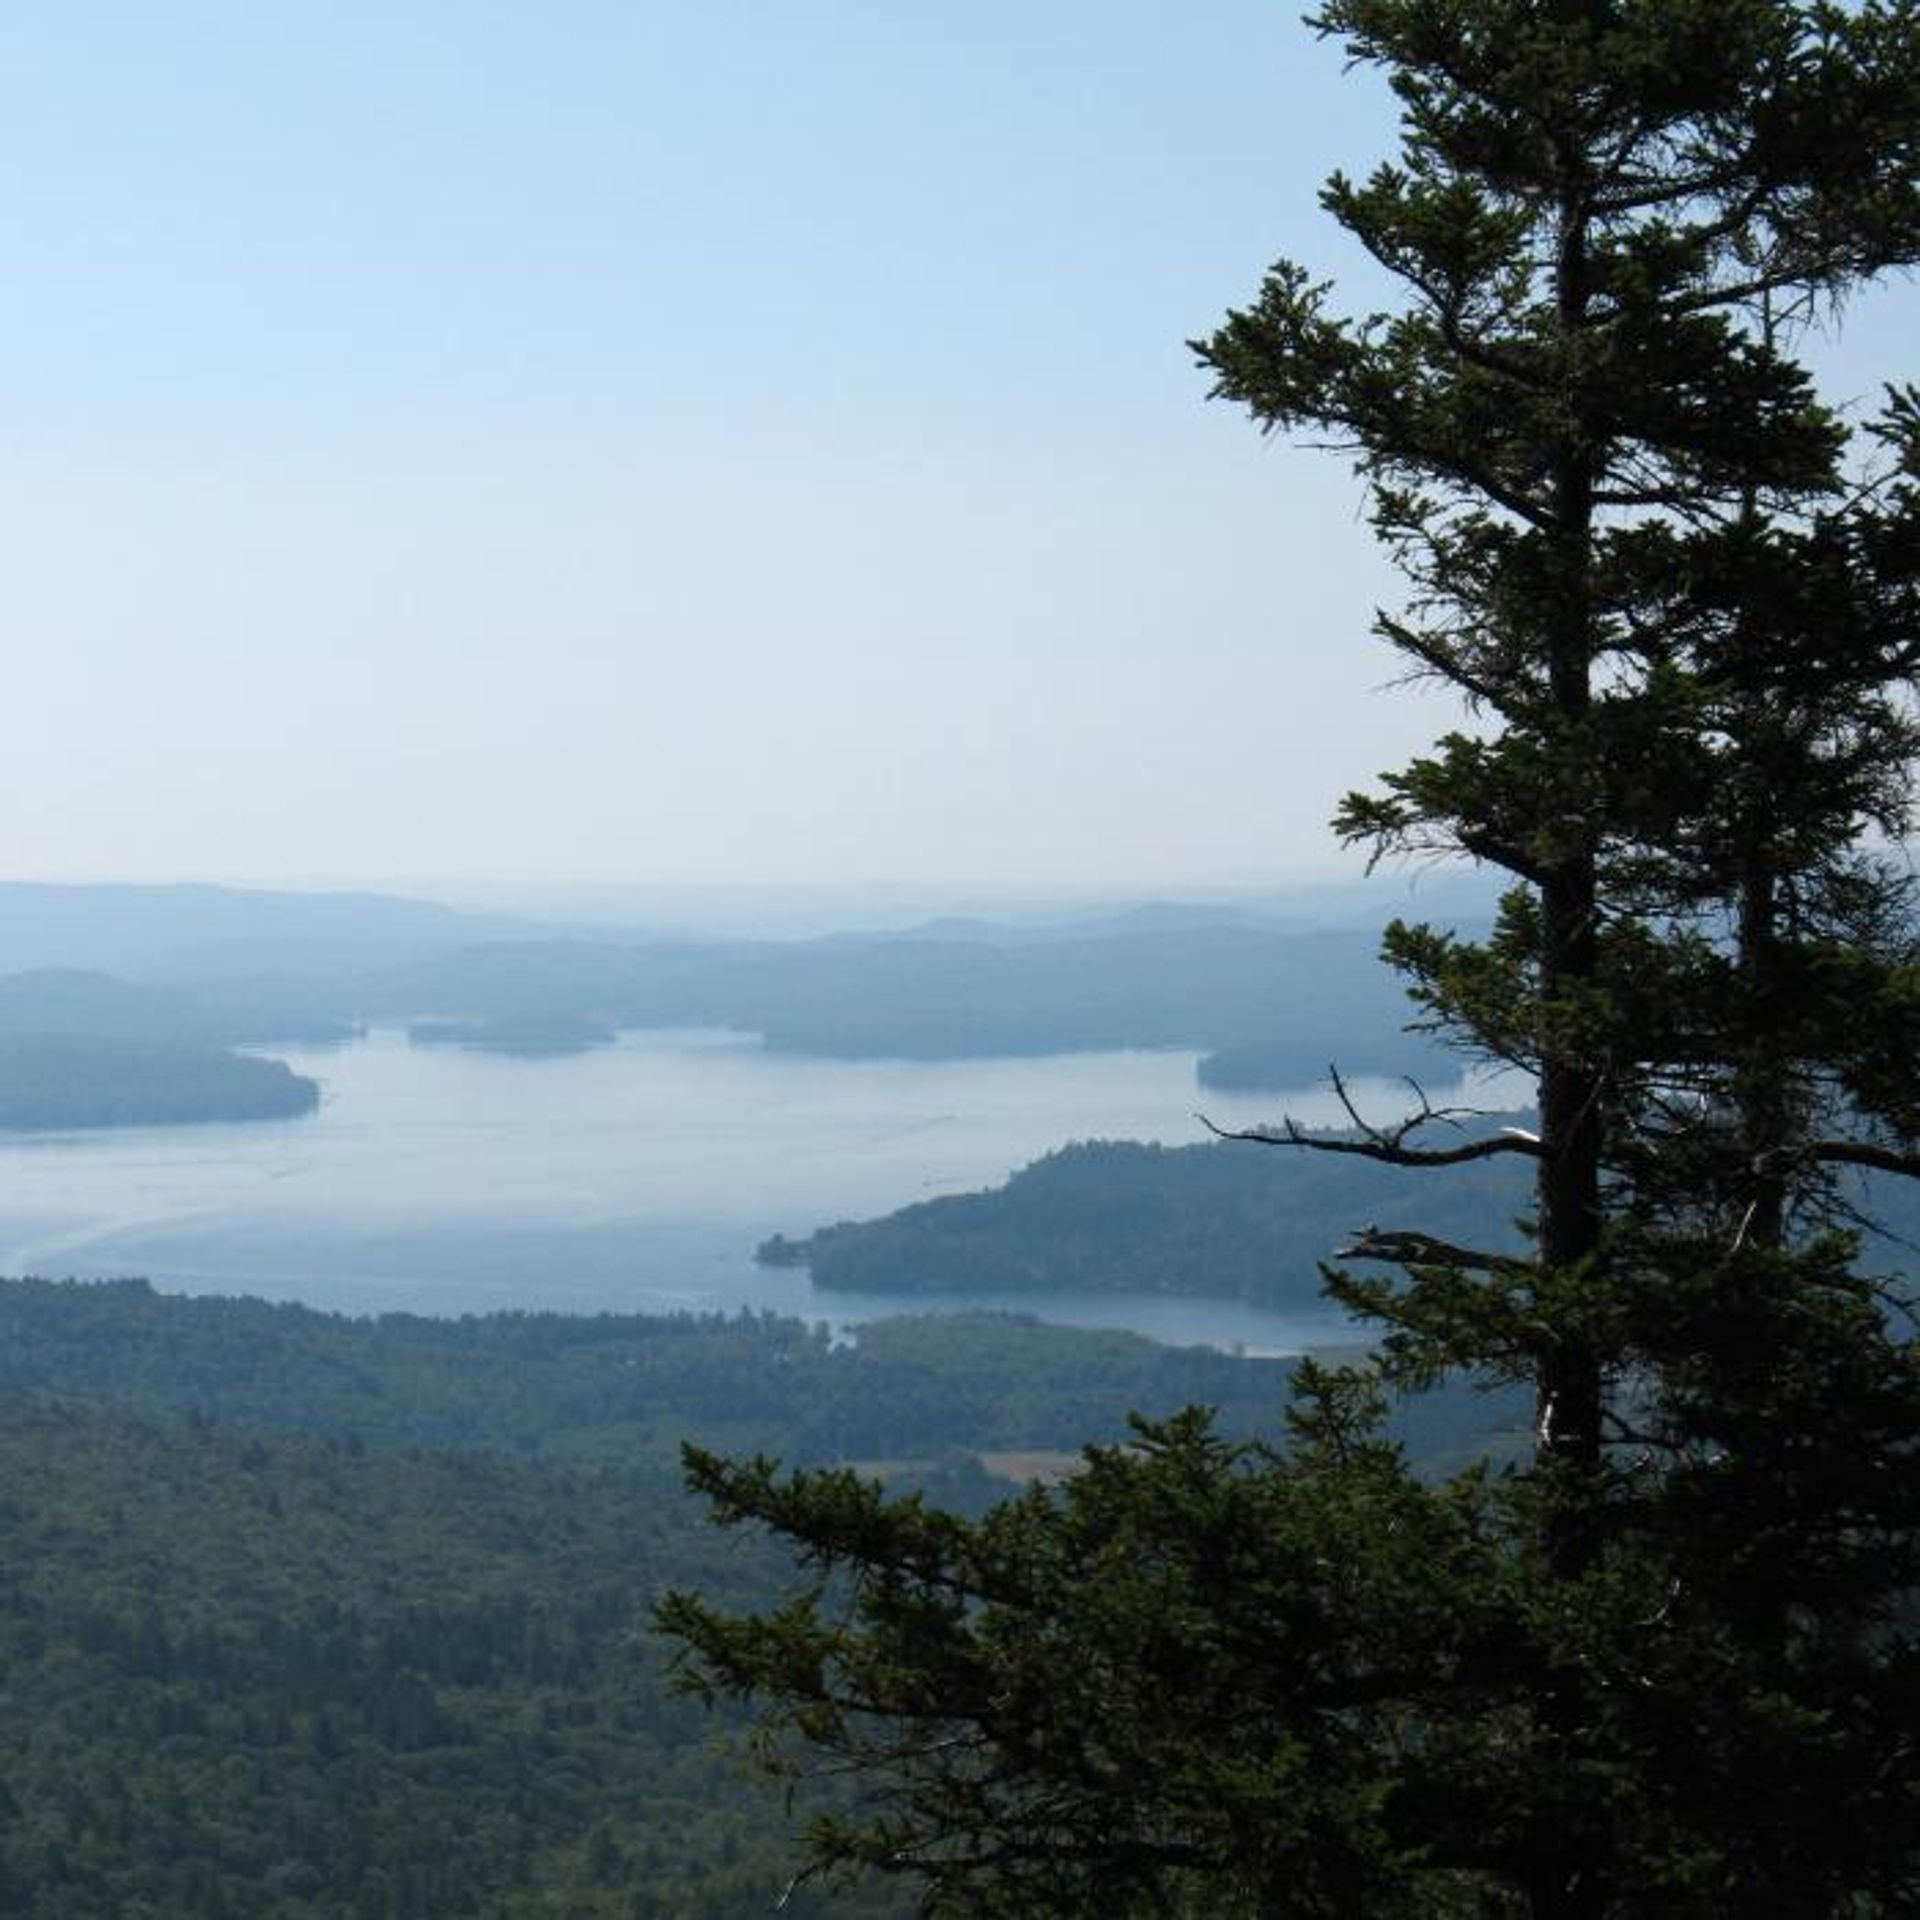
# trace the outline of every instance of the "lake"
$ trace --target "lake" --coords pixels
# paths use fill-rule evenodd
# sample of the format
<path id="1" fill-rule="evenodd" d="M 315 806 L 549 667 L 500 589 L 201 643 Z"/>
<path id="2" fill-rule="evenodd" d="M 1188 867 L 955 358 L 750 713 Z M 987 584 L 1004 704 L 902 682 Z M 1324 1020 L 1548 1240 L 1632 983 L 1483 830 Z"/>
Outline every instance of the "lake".
<path id="1" fill-rule="evenodd" d="M 337 1051 L 271 1050 L 324 1087 L 319 1113 L 291 1121 L 10 1137 L 0 1148 L 0 1273 L 92 1278 L 143 1275 L 167 1290 L 250 1294 L 347 1312 L 479 1313 L 507 1309 L 634 1313 L 765 1308 L 844 1328 L 886 1314 L 945 1306 L 1007 1307 L 1069 1324 L 1128 1327 L 1164 1340 L 1285 1351 L 1341 1338 L 1338 1314 L 1282 1315 L 1237 1304 L 1138 1296 L 856 1296 L 818 1292 L 804 1271 L 758 1267 L 750 1256 L 760 1239 L 997 1183 L 1033 1158 L 1075 1139 L 1128 1138 L 1178 1144 L 1206 1138 L 1195 1108 L 1232 1127 L 1290 1113 L 1313 1124 L 1340 1117 L 1324 1089 L 1282 1097 L 1202 1093 L 1189 1052 L 1123 1052 L 948 1062 L 847 1061 L 768 1053 L 749 1038 L 707 1031 L 631 1033 L 604 1050 L 541 1060 L 409 1045 L 401 1033 L 380 1031 Z M 1398 1112 L 1400 1090 L 1380 1089 L 1381 1112 Z"/>

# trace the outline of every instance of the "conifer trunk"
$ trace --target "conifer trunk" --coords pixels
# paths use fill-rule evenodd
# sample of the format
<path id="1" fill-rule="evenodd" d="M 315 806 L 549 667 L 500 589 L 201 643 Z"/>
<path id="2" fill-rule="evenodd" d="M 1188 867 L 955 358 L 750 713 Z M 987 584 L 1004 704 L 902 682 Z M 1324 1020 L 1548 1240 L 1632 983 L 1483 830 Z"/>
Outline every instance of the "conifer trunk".
<path id="1" fill-rule="evenodd" d="M 1751 1049 L 1737 1069 L 1734 1089 L 1742 1157 L 1737 1193 L 1745 1196 L 1745 1209 L 1736 1231 L 1736 1243 L 1774 1249 L 1784 1244 L 1786 1202 L 1785 1152 L 1791 1127 L 1791 1097 L 1774 1040 L 1781 990 L 1778 942 L 1779 888 L 1770 859 L 1754 850 L 1740 881 L 1738 958 L 1747 991 L 1745 1013 L 1753 1035 Z"/>
<path id="2" fill-rule="evenodd" d="M 1584 1006 L 1598 980 L 1598 875 L 1591 818 L 1599 797 L 1561 787 L 1547 796 L 1546 833 L 1563 850 L 1545 870 L 1540 887 L 1542 942 L 1539 973 L 1541 1161 L 1537 1178 L 1538 1255 L 1548 1286 L 1558 1288 L 1569 1274 L 1592 1271 L 1600 1243 L 1604 1081 L 1587 1039 Z M 1594 631 L 1590 581 L 1595 511 L 1592 447 L 1587 436 L 1577 344 L 1587 321 L 1586 208 L 1580 158 L 1564 147 L 1554 291 L 1565 370 L 1565 427 L 1552 487 L 1558 590 L 1548 611 L 1546 654 L 1549 725 L 1569 750 L 1558 756 L 1563 767 L 1584 767 L 1583 737 L 1592 702 Z M 1536 1381 L 1536 1453 L 1557 1482 L 1542 1544 L 1549 1573 L 1558 1582 L 1575 1582 L 1594 1564 L 1603 1382 L 1599 1356 L 1576 1316 L 1559 1315 L 1559 1336 L 1540 1356 Z M 1523 1883 L 1535 1920 L 1600 1920 L 1609 1902 L 1578 1823 L 1558 1819 L 1549 1800 L 1547 1819 L 1535 1827 Z M 1578 1742 L 1586 1708 L 1578 1674 L 1551 1675 L 1539 1701 L 1540 1725 L 1562 1751 Z"/>
<path id="3" fill-rule="evenodd" d="M 1541 884 L 1542 946 L 1539 983 L 1541 1042 L 1539 1089 L 1543 1150 L 1537 1186 L 1540 1262 L 1550 1277 L 1588 1265 L 1600 1242 L 1604 1082 L 1583 1035 L 1582 1003 L 1598 979 L 1597 874 L 1591 817 L 1599 797 L 1563 789 L 1546 797 L 1551 818 L 1541 823 L 1564 851 L 1548 866 Z M 1577 154 L 1565 150 L 1554 289 L 1562 350 L 1566 356 L 1564 437 L 1552 488 L 1557 590 L 1545 638 L 1550 724 L 1562 739 L 1562 765 L 1583 766 L 1582 736 L 1591 710 L 1594 644 L 1590 581 L 1594 515 L 1593 450 L 1587 435 L 1577 349 L 1588 309 L 1585 187 Z M 1584 1478 L 1598 1469 L 1600 1424 L 1600 1370 L 1589 1341 L 1573 1336 L 1542 1355 L 1537 1383 L 1537 1435 L 1540 1452 Z M 1555 1573 L 1576 1574 L 1587 1562 L 1586 1526 L 1575 1512 L 1573 1527 L 1548 1544 Z"/>

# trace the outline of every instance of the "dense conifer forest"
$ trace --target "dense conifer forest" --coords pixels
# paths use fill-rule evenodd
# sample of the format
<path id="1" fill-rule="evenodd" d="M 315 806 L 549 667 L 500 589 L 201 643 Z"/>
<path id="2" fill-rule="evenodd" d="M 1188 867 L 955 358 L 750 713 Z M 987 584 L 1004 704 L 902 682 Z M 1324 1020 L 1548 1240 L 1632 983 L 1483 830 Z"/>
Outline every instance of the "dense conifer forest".
<path id="1" fill-rule="evenodd" d="M 720 1745 L 729 1722 L 676 1695 L 650 1610 L 668 1588 L 691 1583 L 748 1605 L 777 1593 L 785 1567 L 768 1547 L 717 1532 L 680 1484 L 683 1437 L 820 1465 L 853 1462 L 972 1512 L 1013 1489 L 1001 1474 L 1062 1470 L 1085 1438 L 1125 1438 L 1128 1410 L 1207 1401 L 1240 1433 L 1273 1425 L 1288 1366 L 1001 1318 L 884 1322 L 848 1346 L 790 1319 L 551 1317 L 353 1320 L 249 1300 L 168 1297 L 139 1284 L 0 1282 L 0 1912 L 26 1920 L 317 1920 L 321 1917 L 568 1914 L 717 1920 L 768 1912 L 798 1865 L 797 1841 Z M 833 1896 L 809 1887 L 787 1909 L 878 1916 L 912 1910 L 891 1890 Z"/>

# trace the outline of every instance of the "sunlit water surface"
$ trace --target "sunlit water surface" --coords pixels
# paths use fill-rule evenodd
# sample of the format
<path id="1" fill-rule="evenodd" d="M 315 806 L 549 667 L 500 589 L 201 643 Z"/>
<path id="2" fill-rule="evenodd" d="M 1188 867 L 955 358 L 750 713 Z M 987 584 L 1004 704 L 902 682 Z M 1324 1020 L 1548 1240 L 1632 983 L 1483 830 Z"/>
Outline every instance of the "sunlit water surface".
<path id="1" fill-rule="evenodd" d="M 843 1327 L 886 1314 L 946 1307 L 1007 1307 L 1068 1324 L 1127 1327 L 1165 1340 L 1287 1351 L 1341 1337 L 1337 1314 L 1283 1315 L 1233 1303 L 1151 1297 L 842 1295 L 817 1291 L 805 1271 L 756 1266 L 751 1253 L 760 1239 L 989 1185 L 1066 1141 L 1121 1137 L 1177 1144 L 1206 1138 L 1197 1107 L 1223 1126 L 1253 1125 L 1284 1110 L 1315 1124 L 1339 1119 L 1329 1093 L 1249 1097 L 1198 1091 L 1193 1053 L 1140 1051 L 960 1062 L 840 1061 L 772 1054 L 734 1035 L 677 1031 L 625 1035 L 617 1046 L 564 1058 L 522 1059 L 445 1048 L 417 1049 L 390 1031 L 338 1050 L 275 1052 L 324 1087 L 319 1113 L 293 1121 L 9 1137 L 0 1148 L 0 1272 L 61 1277 L 145 1276 L 168 1290 L 249 1294 L 351 1312 L 469 1313 L 508 1309 L 638 1313 L 765 1308 Z M 1379 1090 L 1384 1111 L 1398 1111 L 1397 1093 Z"/>

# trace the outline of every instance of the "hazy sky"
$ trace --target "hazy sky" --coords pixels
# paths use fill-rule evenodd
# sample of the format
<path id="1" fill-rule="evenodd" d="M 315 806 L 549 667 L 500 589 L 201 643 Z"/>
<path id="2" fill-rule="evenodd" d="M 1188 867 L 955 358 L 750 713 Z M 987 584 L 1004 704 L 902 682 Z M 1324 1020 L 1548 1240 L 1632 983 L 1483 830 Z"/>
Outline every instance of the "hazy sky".
<path id="1" fill-rule="evenodd" d="M 1114 886 L 1256 882 L 1334 866 L 1324 823 L 1336 795 L 1432 734 L 1440 710 L 1385 686 L 1394 666 L 1366 636 L 1369 604 L 1386 591 L 1339 460 L 1268 443 L 1206 391 L 1186 349 L 1284 252 L 1343 276 L 1358 265 L 1314 205 L 1321 175 L 1383 154 L 1390 116 L 1280 0 L 570 0 L 91 4 L 0 14 L 0 502 L 8 663 L 0 877 L 1074 883 Z M 1920 307 L 1906 288 L 1860 306 L 1837 376 L 1847 392 L 1897 372 Z"/>

